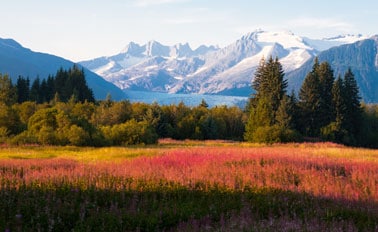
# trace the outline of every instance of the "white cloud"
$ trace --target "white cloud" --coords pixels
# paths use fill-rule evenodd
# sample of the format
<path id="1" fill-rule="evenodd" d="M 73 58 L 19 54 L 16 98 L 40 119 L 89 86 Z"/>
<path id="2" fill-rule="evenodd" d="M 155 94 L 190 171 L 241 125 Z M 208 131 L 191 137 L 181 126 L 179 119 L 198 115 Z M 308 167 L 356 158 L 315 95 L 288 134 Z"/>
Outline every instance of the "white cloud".
<path id="1" fill-rule="evenodd" d="M 135 6 L 140 7 L 147 7 L 157 5 L 169 4 L 173 4 L 178 3 L 185 2 L 188 0 L 135 0 Z"/>

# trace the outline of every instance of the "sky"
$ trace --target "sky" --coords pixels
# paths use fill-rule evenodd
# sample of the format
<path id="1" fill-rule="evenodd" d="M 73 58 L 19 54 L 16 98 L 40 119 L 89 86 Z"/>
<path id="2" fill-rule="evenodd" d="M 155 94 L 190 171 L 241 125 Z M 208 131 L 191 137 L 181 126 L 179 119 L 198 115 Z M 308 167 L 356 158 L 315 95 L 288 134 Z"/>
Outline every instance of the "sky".
<path id="1" fill-rule="evenodd" d="M 336 36 L 342 34 L 354 34 L 373 35 L 378 34 L 378 1 L 374 0 L 285 0 L 281 1 L 277 0 L 163 0 L 66 0 L 62 1 L 46 0 L 0 0 L 0 38 L 11 38 L 34 51 L 49 53 L 77 62 L 104 56 L 116 55 L 131 41 L 143 44 L 151 40 L 155 40 L 165 45 L 171 45 L 188 42 L 190 46 L 194 49 L 203 44 L 223 47 L 234 42 L 242 36 L 258 29 L 269 31 L 276 31 L 289 30 L 297 35 L 313 38 L 320 38 Z"/>

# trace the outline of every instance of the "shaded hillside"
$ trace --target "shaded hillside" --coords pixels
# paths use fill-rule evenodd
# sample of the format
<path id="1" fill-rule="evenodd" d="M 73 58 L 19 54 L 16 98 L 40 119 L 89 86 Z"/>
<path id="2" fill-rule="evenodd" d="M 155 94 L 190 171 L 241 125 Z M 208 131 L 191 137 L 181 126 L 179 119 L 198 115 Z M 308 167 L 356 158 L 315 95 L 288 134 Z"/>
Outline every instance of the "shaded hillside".
<path id="1" fill-rule="evenodd" d="M 364 102 L 369 103 L 378 103 L 378 57 L 377 53 L 378 43 L 378 36 L 374 36 L 374 37 L 351 44 L 335 47 L 320 53 L 318 56 L 320 62 L 327 61 L 330 63 L 334 71 L 336 78 L 339 74 L 343 75 L 347 70 L 349 66 L 355 75 L 356 80 L 360 89 L 360 94 Z M 314 61 L 314 59 L 310 59 L 301 67 L 287 74 L 287 78 L 289 83 L 290 88 L 294 88 L 297 92 L 299 90 L 306 75 L 306 74 L 310 72 Z"/>
<path id="2" fill-rule="evenodd" d="M 19 75 L 26 77 L 29 77 L 32 82 L 38 75 L 41 78 L 46 78 L 50 75 L 55 75 L 59 68 L 67 69 L 73 66 L 74 63 L 68 60 L 52 55 L 43 53 L 35 52 L 29 49 L 23 47 L 18 43 L 11 39 L 0 39 L 0 73 L 7 74 L 11 77 L 14 84 Z M 105 99 L 107 94 L 110 93 L 114 99 L 124 99 L 125 95 L 121 90 L 111 83 L 108 82 L 98 75 L 85 68 L 84 69 L 86 79 L 89 86 L 93 91 L 96 99 Z"/>

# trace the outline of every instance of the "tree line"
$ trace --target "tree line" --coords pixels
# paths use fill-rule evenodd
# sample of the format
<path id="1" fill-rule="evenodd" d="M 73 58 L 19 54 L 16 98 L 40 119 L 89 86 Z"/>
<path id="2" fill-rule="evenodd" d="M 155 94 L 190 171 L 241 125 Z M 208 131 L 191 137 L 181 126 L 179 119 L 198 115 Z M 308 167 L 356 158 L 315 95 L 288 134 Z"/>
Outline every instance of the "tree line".
<path id="1" fill-rule="evenodd" d="M 210 108 L 204 100 L 198 106 L 190 107 L 182 103 L 175 105 L 164 105 L 140 103 L 132 103 L 126 100 L 116 102 L 112 100 L 110 94 L 105 100 L 95 101 L 92 92 L 86 84 L 84 72 L 75 66 L 67 70 L 59 69 L 55 75 L 42 80 L 38 78 L 30 85 L 28 78 L 19 77 L 15 85 L 7 75 L 0 75 L 0 143 L 15 144 L 71 145 L 80 146 L 117 146 L 139 144 L 155 144 L 159 138 L 188 139 L 204 140 L 209 139 L 220 139 L 269 143 L 279 142 L 330 141 L 356 146 L 378 147 L 378 106 L 360 104 L 358 89 L 353 73 L 350 69 L 342 76 L 334 77 L 333 70 L 327 62 L 320 63 L 316 60 L 310 73 L 308 73 L 298 94 L 292 92 L 287 94 L 287 84 L 282 67 L 278 59 L 271 59 L 261 61 L 255 74 L 252 86 L 255 91 L 245 109 L 234 106 L 218 106 Z"/>
<path id="2" fill-rule="evenodd" d="M 33 101 L 40 103 L 49 102 L 54 99 L 59 101 L 66 102 L 72 97 L 81 102 L 85 101 L 93 102 L 95 101 L 94 96 L 92 90 L 88 86 L 86 82 L 84 73 L 83 69 L 79 69 L 78 65 L 74 65 L 73 67 L 67 70 L 60 68 L 57 72 L 55 76 L 50 75 L 45 79 L 41 80 L 38 76 L 31 84 L 29 78 L 27 78 L 20 76 L 18 78 L 13 91 L 15 91 L 14 99 L 10 99 L 12 102 L 16 101 L 20 103 L 27 101 Z"/>
<path id="3" fill-rule="evenodd" d="M 208 139 L 219 139 L 242 140 L 246 118 L 243 110 L 237 107 L 218 106 L 210 109 L 205 101 L 195 107 L 190 107 L 182 103 L 175 105 L 164 105 L 140 103 L 131 103 L 127 100 L 117 102 L 112 100 L 110 94 L 105 100 L 95 101 L 86 84 L 84 73 L 75 66 L 68 70 L 59 69 L 56 75 L 41 81 L 36 79 L 28 89 L 28 78 L 19 77 L 16 84 L 12 84 L 11 79 L 6 75 L 0 75 L 0 143 L 17 144 L 69 145 L 84 146 L 112 146 L 142 144 L 152 144 L 157 142 L 158 138 L 189 139 L 203 140 Z M 35 91 L 35 86 L 39 86 L 39 91 Z M 41 86 L 50 86 L 46 88 Z"/>

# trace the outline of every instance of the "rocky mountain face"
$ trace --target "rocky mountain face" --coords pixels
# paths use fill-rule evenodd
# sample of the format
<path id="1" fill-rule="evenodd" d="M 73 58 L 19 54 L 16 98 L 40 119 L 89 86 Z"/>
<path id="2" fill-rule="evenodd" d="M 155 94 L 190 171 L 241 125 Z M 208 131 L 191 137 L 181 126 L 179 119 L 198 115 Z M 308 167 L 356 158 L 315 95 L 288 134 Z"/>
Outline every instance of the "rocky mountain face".
<path id="1" fill-rule="evenodd" d="M 32 82 L 37 77 L 46 78 L 50 75 L 55 75 L 58 69 L 62 67 L 66 69 L 70 68 L 75 64 L 68 60 L 52 55 L 33 51 L 24 47 L 12 39 L 0 39 L 0 73 L 9 75 L 15 84 L 18 76 L 29 77 Z M 105 99 L 108 93 L 112 96 L 113 99 L 125 99 L 125 93 L 113 84 L 103 79 L 102 77 L 86 68 L 83 67 L 88 85 L 93 91 L 96 99 Z"/>
<path id="2" fill-rule="evenodd" d="M 343 76 L 346 71 L 350 67 L 355 75 L 356 80 L 360 89 L 360 94 L 364 103 L 378 103 L 378 52 L 377 54 L 378 46 L 378 36 L 373 36 L 373 37 L 350 44 L 347 44 L 331 48 L 318 54 L 319 61 L 321 62 L 326 61 L 330 63 L 334 71 L 336 77 L 339 75 Z M 311 70 L 314 60 L 310 59 L 299 68 L 287 74 L 287 78 L 290 86 L 298 91 L 306 75 Z"/>

